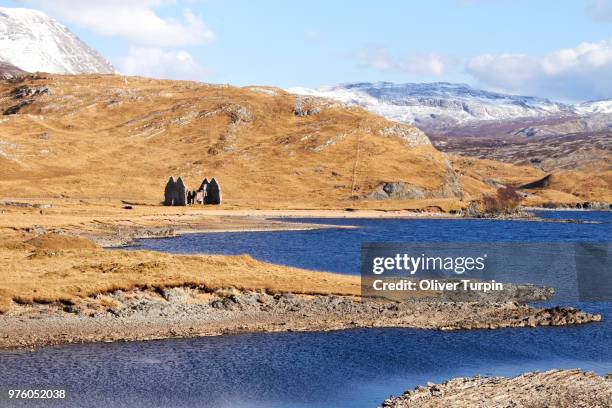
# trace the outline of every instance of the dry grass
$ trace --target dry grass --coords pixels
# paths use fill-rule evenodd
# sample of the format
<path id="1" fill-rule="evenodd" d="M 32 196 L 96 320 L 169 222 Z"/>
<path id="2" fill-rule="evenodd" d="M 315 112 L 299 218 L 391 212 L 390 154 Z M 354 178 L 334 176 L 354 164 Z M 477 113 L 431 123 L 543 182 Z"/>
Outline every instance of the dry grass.
<path id="1" fill-rule="evenodd" d="M 10 309 L 11 303 L 77 303 L 82 299 L 119 290 L 142 288 L 160 290 L 166 287 L 185 286 L 200 286 L 211 292 L 227 288 L 258 290 L 270 293 L 287 292 L 306 294 L 333 294 L 360 295 L 360 282 L 358 277 L 311 271 L 269 264 L 254 260 L 248 256 L 187 256 L 166 254 L 149 251 L 104 250 L 97 248 L 83 248 L 83 239 L 68 237 L 48 237 L 41 239 L 15 235 L 0 240 L 0 264 L 2 272 L 0 283 L 0 311 L 5 312 Z M 32 242 L 39 243 L 43 240 L 49 244 L 33 246 Z M 109 302 L 109 298 L 101 297 L 100 302 Z M 61 241 L 60 250 L 56 244 Z"/>
<path id="2" fill-rule="evenodd" d="M 294 114 L 295 96 L 274 88 L 275 96 L 249 89 L 179 81 L 166 81 L 132 77 L 87 75 L 79 76 L 43 75 L 17 84 L 0 80 L 0 111 L 18 104 L 10 92 L 18 86 L 49 87 L 50 93 L 38 97 L 16 115 L 5 116 L 0 125 L 0 164 L 5 171 L 0 182 L 0 197 L 20 197 L 96 199 L 122 199 L 159 203 L 163 197 L 163 188 L 169 175 L 182 175 L 188 185 L 194 187 L 204 178 L 213 176 L 220 180 L 227 205 L 236 208 L 341 208 L 351 203 L 354 195 L 363 197 L 382 181 L 403 181 L 428 189 L 436 189 L 442 185 L 446 169 L 443 155 L 428 144 L 411 148 L 399 137 L 382 136 L 381 131 L 396 124 L 357 108 L 328 107 L 316 115 L 300 117 Z"/>
<path id="3" fill-rule="evenodd" d="M 387 130 L 398 125 L 358 108 L 330 106 L 315 115 L 295 116 L 294 111 L 296 97 L 277 88 L 267 88 L 267 94 L 252 86 L 244 88 L 110 75 L 86 75 L 74 76 L 46 74 L 28 77 L 22 82 L 0 81 L 0 111 L 20 103 L 11 92 L 19 86 L 48 87 L 50 92 L 36 97 L 33 103 L 0 120 L 0 198 L 70 199 L 97 202 L 105 200 L 129 200 L 159 205 L 168 175 L 182 175 L 189 186 L 197 186 L 204 177 L 216 177 L 221 183 L 226 207 L 234 209 L 335 209 L 349 207 L 387 209 L 461 208 L 466 200 L 490 193 L 490 179 L 529 181 L 545 175 L 540 171 L 526 166 L 514 166 L 485 160 L 454 158 L 454 169 L 460 172 L 466 195 L 463 202 L 453 197 L 441 197 L 443 205 L 428 202 L 402 203 L 354 201 L 367 196 L 381 182 L 404 182 L 431 191 L 442 187 L 448 174 L 445 155 L 429 145 L 411 147 L 400 137 L 385 135 Z M 593 200 L 603 201 L 610 196 L 610 176 L 592 190 L 593 181 L 587 177 L 557 184 L 554 189 L 576 196 L 575 201 Z M 400 125 L 407 131 L 414 129 L 408 125 Z"/>
<path id="4" fill-rule="evenodd" d="M 548 202 L 574 204 L 586 201 L 605 202 L 612 203 L 612 171 L 607 167 L 603 167 L 594 172 L 578 171 L 557 171 L 553 173 L 550 185 L 544 189 L 528 190 L 533 196 L 525 200 L 524 204 L 538 206 Z M 551 174 L 530 166 L 519 166 L 496 161 L 451 155 L 452 164 L 462 175 L 460 180 L 467 195 L 471 197 L 479 197 L 483 194 L 494 194 L 497 188 L 495 183 L 517 186 L 538 180 L 549 174 Z"/>

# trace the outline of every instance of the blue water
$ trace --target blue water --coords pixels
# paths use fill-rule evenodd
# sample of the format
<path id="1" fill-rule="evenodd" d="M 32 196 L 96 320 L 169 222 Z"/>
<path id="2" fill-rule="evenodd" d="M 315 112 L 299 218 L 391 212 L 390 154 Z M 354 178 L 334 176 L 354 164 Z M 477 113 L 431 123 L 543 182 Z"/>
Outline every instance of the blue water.
<path id="1" fill-rule="evenodd" d="M 440 382 L 455 376 L 476 375 L 514 375 L 536 369 L 581 367 L 602 374 L 612 370 L 612 332 L 596 324 L 578 327 L 488 330 L 448 332 L 408 329 L 364 329 L 325 333 L 248 334 L 207 338 L 128 343 L 78 345 L 46 348 L 32 353 L 0 353 L 0 388 L 5 396 L 7 388 L 62 388 L 67 390 L 68 399 L 54 405 L 49 402 L 8 405 L 0 396 L 0 406 L 125 407 L 349 407 L 376 407 L 387 397 L 428 381 Z"/>
<path id="2" fill-rule="evenodd" d="M 612 242 L 612 212 L 565 211 L 561 212 L 542 211 L 539 215 L 549 218 L 571 219 L 598 223 L 580 223 L 451 219 L 309 219 L 291 221 L 350 226 L 358 227 L 353 229 L 325 229 L 301 231 L 261 232 L 242 232 L 190 234 L 170 239 L 142 239 L 135 248 L 141 248 L 176 253 L 248 254 L 257 259 L 273 263 L 317 270 L 353 274 L 360 274 L 360 244 L 367 242 L 460 242 L 481 243 L 485 242 L 530 243 Z"/>
<path id="3" fill-rule="evenodd" d="M 581 309 L 602 314 L 603 322 L 581 326 L 445 332 L 409 329 L 363 329 L 324 333 L 287 333 L 235 335 L 207 338 L 128 343 L 76 345 L 44 348 L 34 352 L 0 352 L 0 406 L 127 407 L 376 407 L 387 397 L 428 381 L 439 382 L 456 376 L 491 375 L 515 375 L 525 371 L 558 368 L 581 368 L 603 374 L 612 371 L 612 302 L 572 303 Z M 360 228 L 346 230 L 330 229 L 311 231 L 256 233 L 222 233 L 190 235 L 172 239 L 143 240 L 140 247 L 172 252 L 245 253 L 266 261 L 316 269 L 353 273 L 358 270 L 360 242 L 611 242 L 610 213 L 578 212 L 546 213 L 542 216 L 598 221 L 598 224 L 551 223 L 475 220 L 315 220 L 322 223 L 355 225 Z M 60 402 L 46 401 L 17 403 L 5 400 L 8 388 L 62 388 L 67 390 L 68 399 Z"/>

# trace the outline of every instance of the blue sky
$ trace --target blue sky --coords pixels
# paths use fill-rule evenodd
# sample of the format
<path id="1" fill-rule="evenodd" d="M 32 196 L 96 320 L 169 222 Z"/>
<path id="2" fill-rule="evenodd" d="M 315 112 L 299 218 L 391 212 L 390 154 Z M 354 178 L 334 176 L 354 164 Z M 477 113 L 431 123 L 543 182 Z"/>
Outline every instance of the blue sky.
<path id="1" fill-rule="evenodd" d="M 121 1 L 117 0 L 36 0 L 10 1 L 0 0 L 3 6 L 19 6 L 41 9 L 60 21 L 113 63 L 123 73 L 241 85 L 261 84 L 285 87 L 302 86 L 311 87 L 358 81 L 426 82 L 435 81 L 464 82 L 487 89 L 544 96 L 564 101 L 612 98 L 612 27 L 612 0 L 505 1 L 501 0 L 365 1 L 294 1 L 148 0 Z"/>

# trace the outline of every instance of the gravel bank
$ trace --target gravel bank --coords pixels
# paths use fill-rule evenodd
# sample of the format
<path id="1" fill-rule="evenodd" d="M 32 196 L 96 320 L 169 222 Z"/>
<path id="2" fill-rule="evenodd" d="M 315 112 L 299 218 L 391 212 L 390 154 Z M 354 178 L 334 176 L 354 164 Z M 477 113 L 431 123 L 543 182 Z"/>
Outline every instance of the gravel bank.
<path id="1" fill-rule="evenodd" d="M 260 292 L 231 290 L 208 293 L 204 289 L 179 287 L 157 291 L 142 290 L 118 291 L 86 300 L 77 305 L 14 305 L 10 312 L 0 316 L 0 348 L 29 348 L 53 344 L 89 342 L 145 340 L 178 337 L 193 337 L 245 332 L 304 331 L 324 331 L 368 327 L 403 327 L 446 330 L 569 325 L 600 321 L 601 317 L 568 307 L 536 308 L 510 301 L 502 302 L 460 302 L 425 299 L 402 302 L 395 302 L 346 296 L 324 295 L 269 294 Z"/>
<path id="2" fill-rule="evenodd" d="M 478 407 L 497 408 L 599 408 L 610 407 L 612 402 L 612 375 L 600 376 L 576 369 L 574 370 L 553 370 L 541 373 L 537 372 L 526 373 L 513 378 L 499 377 L 486 377 L 456 378 L 441 384 L 429 384 L 425 386 L 419 386 L 399 397 L 392 397 L 384 401 L 382 408 L 406 408 L 413 407 L 424 408 L 443 407 L 466 408 Z"/>

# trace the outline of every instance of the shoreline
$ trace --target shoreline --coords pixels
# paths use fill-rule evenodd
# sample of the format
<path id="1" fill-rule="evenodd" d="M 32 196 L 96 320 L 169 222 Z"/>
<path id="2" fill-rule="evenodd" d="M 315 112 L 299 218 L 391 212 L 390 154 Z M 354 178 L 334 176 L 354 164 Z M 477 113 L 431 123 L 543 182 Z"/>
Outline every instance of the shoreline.
<path id="1" fill-rule="evenodd" d="M 264 291 L 219 290 L 212 292 L 202 288 L 173 287 L 161 290 L 144 290 L 118 291 L 96 296 L 77 305 L 38 304 L 17 306 L 7 314 L 0 315 L 0 350 L 29 349 L 52 345 L 78 343 L 138 341 L 223 335 L 228 334 L 274 332 L 321 332 L 359 328 L 412 328 L 416 329 L 455 330 L 526 328 L 541 326 L 563 326 L 601 322 L 601 315 L 583 312 L 570 307 L 555 307 L 543 308 L 517 303 L 514 299 L 492 302 L 462 302 L 423 297 L 401 302 L 351 296 L 329 295 L 311 295 L 288 293 L 269 294 Z"/>
<path id="2" fill-rule="evenodd" d="M 359 210 L 354 211 L 338 210 L 270 210 L 246 210 L 212 210 L 207 216 L 225 217 L 240 221 L 244 220 L 255 221 L 259 225 L 250 227 L 238 226 L 231 228 L 219 228 L 195 227 L 191 229 L 175 229 L 176 224 L 167 226 L 169 233 L 160 235 L 155 232 L 158 227 L 144 228 L 135 227 L 127 241 L 121 238 L 114 240 L 98 235 L 89 235 L 86 237 L 95 241 L 105 248 L 120 248 L 133 245 L 136 241 L 142 239 L 173 238 L 183 235 L 194 234 L 256 232 L 295 231 L 307 231 L 329 229 L 355 229 L 361 227 L 352 225 L 326 224 L 321 224 L 314 222 L 296 222 L 291 220 L 326 219 L 358 220 L 369 219 L 395 219 L 410 220 L 417 219 L 440 220 L 481 220 L 504 221 L 539 222 L 549 222 L 553 223 L 578 221 L 562 219 L 545 219 L 529 213 L 538 209 L 528 209 L 528 215 L 523 214 L 494 217 L 470 217 L 461 215 L 444 213 L 421 213 L 409 211 Z M 581 210 L 585 211 L 597 211 L 595 210 Z"/>
<path id="3" fill-rule="evenodd" d="M 550 370 L 543 372 L 528 372 L 512 377 L 491 377 L 487 376 L 457 377 L 438 384 L 429 383 L 425 386 L 418 386 L 412 390 L 408 390 L 398 397 L 392 396 L 382 403 L 382 408 L 403 408 L 416 407 L 423 408 L 446 407 L 465 408 L 491 406 L 502 407 L 495 402 L 503 403 L 504 407 L 574 407 L 603 407 L 608 405 L 612 399 L 612 374 L 599 376 L 591 372 L 586 372 L 579 369 L 566 369 L 564 370 Z"/>
<path id="4" fill-rule="evenodd" d="M 307 231 L 329 229 L 355 229 L 361 227 L 352 225 L 328 224 L 322 224 L 314 222 L 297 222 L 291 220 L 326 219 L 359 220 L 370 219 L 374 220 L 383 219 L 412 220 L 416 219 L 439 220 L 481 220 L 504 221 L 541 222 L 567 222 L 568 220 L 545 219 L 535 216 L 524 216 L 526 215 L 491 217 L 469 217 L 455 214 L 437 213 L 419 213 L 407 211 L 360 210 L 347 212 L 343 210 L 278 210 L 263 210 L 254 212 L 250 210 L 214 210 L 205 215 L 218 217 L 221 222 L 225 219 L 231 219 L 238 222 L 239 226 L 231 227 L 217 227 L 201 226 L 195 225 L 189 229 L 177 224 L 167 224 L 163 227 L 140 227 L 126 228 L 123 232 L 122 236 L 109 238 L 107 234 L 75 234 L 92 240 L 105 248 L 119 248 L 133 245 L 139 239 L 172 238 L 189 234 L 293 231 Z"/>
<path id="5" fill-rule="evenodd" d="M 269 231 L 350 228 L 354 226 L 290 222 L 291 218 L 339 218 L 404 218 L 408 219 L 431 218 L 429 213 L 362 211 L 246 211 L 221 210 L 190 212 L 183 214 L 140 214 L 140 218 L 94 218 L 88 223 L 62 225 L 53 228 L 14 232 L 0 241 L 0 247 L 14 282 L 0 288 L 0 306 L 9 312 L 0 315 L 0 348 L 20 347 L 25 348 L 43 345 L 95 341 L 120 341 L 199 336 L 246 332 L 299 331 L 324 331 L 363 327 L 405 327 L 446 330 L 561 325 L 597 322 L 602 317 L 568 308 L 539 308 L 517 304 L 525 301 L 510 298 L 478 303 L 443 302 L 438 299 L 415 299 L 404 303 L 386 302 L 376 304 L 359 297 L 359 282 L 355 277 L 304 270 L 259 262 L 243 256 L 201 255 L 176 255 L 151 251 L 109 250 L 102 248 L 133 243 L 136 239 L 176 237 L 181 234 L 235 231 Z M 249 305 L 245 313 L 239 301 L 237 308 L 246 314 L 220 314 L 213 302 L 230 303 L 242 296 L 266 299 Z M 129 314 L 128 306 L 157 308 L 157 314 Z M 285 297 L 293 299 L 291 307 L 306 314 L 293 314 L 278 305 L 286 301 Z M 189 293 L 177 300 L 163 294 L 173 289 Z M 329 301 L 349 306 L 341 312 Z M 265 307 L 274 304 L 271 314 Z M 445 215 L 445 219 L 465 217 Z M 272 215 L 283 220 L 268 219 Z M 168 319 L 158 319 L 160 313 Z"/>
<path id="6" fill-rule="evenodd" d="M 332 228 L 348 228 L 352 226 L 296 222 L 291 219 L 404 219 L 408 220 L 429 219 L 458 220 L 467 219 L 508 220 L 542 222 L 559 222 L 559 220 L 548 220 L 525 215 L 475 218 L 470 218 L 456 213 L 407 209 L 393 210 L 348 208 L 340 209 L 266 209 L 166 207 L 157 205 L 132 204 L 129 210 L 122 209 L 123 204 L 70 202 L 58 201 L 42 202 L 41 200 L 25 199 L 19 200 L 13 199 L 0 205 L 0 232 L 9 233 L 46 234 L 53 233 L 77 236 L 92 240 L 102 247 L 119 247 L 131 244 L 135 240 L 139 239 L 171 237 L 191 233 L 281 231 Z M 531 212 L 540 208 L 529 208 Z"/>

